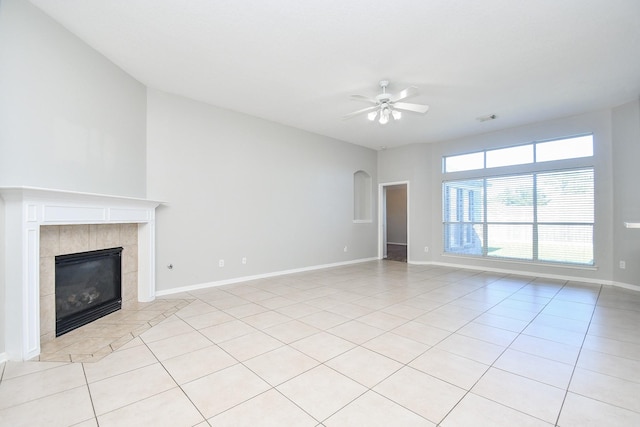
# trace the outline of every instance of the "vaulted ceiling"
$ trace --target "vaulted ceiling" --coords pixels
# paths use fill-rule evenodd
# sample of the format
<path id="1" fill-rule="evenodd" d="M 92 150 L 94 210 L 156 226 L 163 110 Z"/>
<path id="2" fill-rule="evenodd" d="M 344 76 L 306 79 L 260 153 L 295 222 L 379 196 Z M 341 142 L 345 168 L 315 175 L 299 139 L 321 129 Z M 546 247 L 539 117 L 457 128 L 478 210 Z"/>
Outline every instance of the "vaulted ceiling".
<path id="1" fill-rule="evenodd" d="M 440 141 L 615 106 L 640 97 L 640 0 L 447 0 L 120 0 L 30 0 L 35 5 L 145 85 L 279 123 L 376 149 L 415 143 Z M 380 79 L 390 79 L 390 93 L 415 84 L 421 92 L 410 101 L 431 105 L 428 114 L 406 113 L 401 120 L 384 125 L 367 120 L 366 114 L 344 121 L 341 116 L 368 105 L 348 99 L 351 94 L 376 96 Z M 497 120 L 481 122 L 476 118 L 496 113 Z"/>

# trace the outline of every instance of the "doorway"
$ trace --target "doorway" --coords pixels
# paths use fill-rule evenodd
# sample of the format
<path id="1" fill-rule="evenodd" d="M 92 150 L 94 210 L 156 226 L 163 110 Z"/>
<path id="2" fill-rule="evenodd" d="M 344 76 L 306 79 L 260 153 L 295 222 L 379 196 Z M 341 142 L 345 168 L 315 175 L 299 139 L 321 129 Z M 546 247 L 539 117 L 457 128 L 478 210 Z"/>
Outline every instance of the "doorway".
<path id="1" fill-rule="evenodd" d="M 409 258 L 409 182 L 395 182 L 393 183 L 380 184 L 379 191 L 379 198 L 380 202 L 379 211 L 380 230 L 379 237 L 379 258 L 392 261 L 407 262 Z"/>

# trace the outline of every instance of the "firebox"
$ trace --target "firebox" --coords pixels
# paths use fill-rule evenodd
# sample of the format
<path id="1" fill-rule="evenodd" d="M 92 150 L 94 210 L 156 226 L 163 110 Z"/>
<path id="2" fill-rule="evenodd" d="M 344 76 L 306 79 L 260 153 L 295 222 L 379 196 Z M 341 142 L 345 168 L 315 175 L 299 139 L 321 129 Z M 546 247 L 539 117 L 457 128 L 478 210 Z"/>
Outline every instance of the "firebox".
<path id="1" fill-rule="evenodd" d="M 120 309 L 122 300 L 121 295 L 121 264 L 122 247 L 114 248 L 55 256 L 55 291 L 56 313 L 56 336 L 62 335 Z"/>

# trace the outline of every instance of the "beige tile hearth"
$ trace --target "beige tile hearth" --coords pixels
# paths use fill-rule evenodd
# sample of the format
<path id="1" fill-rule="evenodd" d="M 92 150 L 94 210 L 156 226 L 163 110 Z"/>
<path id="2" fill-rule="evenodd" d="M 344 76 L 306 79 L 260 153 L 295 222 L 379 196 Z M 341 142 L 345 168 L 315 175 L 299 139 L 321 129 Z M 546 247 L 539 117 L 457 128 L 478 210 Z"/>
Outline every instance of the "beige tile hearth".
<path id="1" fill-rule="evenodd" d="M 34 360 L 44 361 L 67 362 L 95 362 L 123 346 L 136 337 L 188 305 L 193 300 L 185 299 L 160 299 L 155 301 L 146 303 L 135 302 L 124 305 L 123 309 L 108 315 L 89 324 L 46 342 L 42 344 L 40 357 Z"/>

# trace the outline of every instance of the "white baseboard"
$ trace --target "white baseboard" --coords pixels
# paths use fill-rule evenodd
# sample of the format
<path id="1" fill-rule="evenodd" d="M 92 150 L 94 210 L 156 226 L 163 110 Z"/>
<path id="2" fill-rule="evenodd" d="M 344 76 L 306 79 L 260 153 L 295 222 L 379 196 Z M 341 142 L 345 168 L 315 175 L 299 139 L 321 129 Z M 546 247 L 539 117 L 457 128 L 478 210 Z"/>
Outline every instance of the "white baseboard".
<path id="1" fill-rule="evenodd" d="M 613 286 L 640 292 L 640 285 L 630 284 L 599 279 L 593 279 L 574 276 L 534 272 L 521 270 L 464 265 L 453 263 L 418 261 L 410 261 L 409 259 L 408 264 L 415 265 L 429 265 L 490 272 L 508 274 L 536 278 L 536 277 L 596 284 L 601 285 Z M 203 283 L 165 290 L 156 291 L 156 296 L 164 296 L 179 293 L 243 282 L 292 274 L 342 266 L 380 260 L 376 257 L 312 266 L 294 269 L 228 279 L 212 282 Z M 0 364 L 2 361 L 3 354 L 0 354 Z"/>
<path id="2" fill-rule="evenodd" d="M 519 270 L 500 268 L 496 268 L 479 266 L 465 265 L 455 263 L 433 262 L 419 262 L 409 261 L 410 264 L 419 265 L 431 265 L 463 269 L 507 274 L 530 277 L 534 278 L 538 277 L 545 278 L 572 281 L 602 285 L 611 285 L 618 286 L 614 282 L 600 279 L 592 279 L 583 277 L 544 273 L 527 271 L 518 269 Z M 640 291 L 640 286 L 636 288 Z M 634 285 L 626 285 L 630 287 Z"/>
<path id="3" fill-rule="evenodd" d="M 3 363 L 9 360 L 8 358 L 8 354 L 5 352 L 1 353 L 0 354 L 0 363 Z"/>
<path id="4" fill-rule="evenodd" d="M 612 286 L 619 287 L 630 290 L 636 291 L 640 291 L 640 285 L 629 284 L 621 282 L 615 282 L 615 281 L 610 283 Z"/>
<path id="5" fill-rule="evenodd" d="M 592 279 L 581 277 L 566 275 L 539 273 L 520 270 L 473 266 L 450 263 L 434 262 L 413 262 L 409 261 L 410 264 L 421 265 L 433 265 L 446 267 L 459 268 L 480 271 L 485 271 L 531 277 L 538 277 L 587 283 L 618 287 L 626 289 L 640 292 L 640 285 L 631 284 L 600 279 Z"/>
<path id="6" fill-rule="evenodd" d="M 156 291 L 156 296 L 164 296 L 173 294 L 226 285 L 260 279 L 275 277 L 297 273 L 336 267 L 373 261 L 378 259 L 376 256 L 371 258 L 367 258 L 341 262 L 335 263 L 312 266 L 294 269 L 241 277 L 227 279 L 219 281 L 203 283 L 165 290 Z"/>

